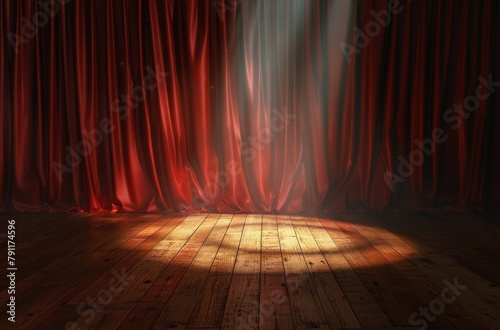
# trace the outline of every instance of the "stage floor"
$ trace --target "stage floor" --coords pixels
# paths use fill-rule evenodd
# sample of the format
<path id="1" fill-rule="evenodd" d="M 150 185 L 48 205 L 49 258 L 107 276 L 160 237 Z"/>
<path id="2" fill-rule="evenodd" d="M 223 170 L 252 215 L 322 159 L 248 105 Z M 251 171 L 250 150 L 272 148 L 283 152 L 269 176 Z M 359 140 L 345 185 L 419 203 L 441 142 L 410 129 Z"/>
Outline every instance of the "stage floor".
<path id="1" fill-rule="evenodd" d="M 497 214 L 435 212 L 431 213 L 389 213 L 385 214 L 343 213 L 332 215 L 193 214 L 158 214 L 124 213 L 110 214 L 40 213 L 1 215 L 1 267 L 7 268 L 7 219 L 15 219 L 15 327 L 7 321 L 6 304 L 2 304 L 0 328 L 35 329 L 105 329 L 196 328 L 227 329 L 408 328 L 469 329 L 500 328 L 500 219 Z M 7 282 L 3 277 L 1 291 L 4 302 L 8 302 Z"/>

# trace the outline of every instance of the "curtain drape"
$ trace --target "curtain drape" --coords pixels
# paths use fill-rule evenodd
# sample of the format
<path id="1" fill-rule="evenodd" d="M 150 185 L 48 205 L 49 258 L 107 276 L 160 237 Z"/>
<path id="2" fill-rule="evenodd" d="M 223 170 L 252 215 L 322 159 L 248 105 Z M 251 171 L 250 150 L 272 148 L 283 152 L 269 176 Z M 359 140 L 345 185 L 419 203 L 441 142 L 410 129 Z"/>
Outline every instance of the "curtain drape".
<path id="1" fill-rule="evenodd" d="M 500 204 L 500 66 L 499 61 L 500 4 L 496 1 L 275 0 L 109 0 L 7 0 L 0 3 L 0 140 L 0 210 L 113 211 L 327 212 L 350 209 L 422 209 L 447 206 L 465 208 L 498 208 Z"/>

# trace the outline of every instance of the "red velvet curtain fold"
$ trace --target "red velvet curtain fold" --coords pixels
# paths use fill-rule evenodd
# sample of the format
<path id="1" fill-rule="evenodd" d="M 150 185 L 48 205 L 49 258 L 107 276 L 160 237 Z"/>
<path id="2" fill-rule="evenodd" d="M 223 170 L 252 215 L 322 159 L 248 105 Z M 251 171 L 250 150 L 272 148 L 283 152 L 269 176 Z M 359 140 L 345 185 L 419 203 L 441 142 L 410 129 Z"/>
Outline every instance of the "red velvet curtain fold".
<path id="1" fill-rule="evenodd" d="M 495 1 L 414 1 L 199 0 L 141 1 L 26 0 L 1 2 L 0 22 L 0 130 L 0 210 L 169 211 L 272 212 L 326 212 L 350 209 L 416 209 L 449 206 L 468 208 L 498 208 L 500 204 L 500 112 L 500 47 L 497 41 L 500 28 L 500 4 Z"/>

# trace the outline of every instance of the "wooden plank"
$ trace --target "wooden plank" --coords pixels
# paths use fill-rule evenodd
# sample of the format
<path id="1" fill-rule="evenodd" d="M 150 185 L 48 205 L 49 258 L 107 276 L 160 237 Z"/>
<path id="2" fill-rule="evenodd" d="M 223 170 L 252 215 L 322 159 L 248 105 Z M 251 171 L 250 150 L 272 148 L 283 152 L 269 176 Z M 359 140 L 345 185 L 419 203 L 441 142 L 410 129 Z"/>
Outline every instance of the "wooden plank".
<path id="1" fill-rule="evenodd" d="M 307 222 L 310 230 L 325 258 L 330 268 L 334 273 L 336 278 L 356 316 L 362 328 L 390 329 L 391 325 L 380 309 L 374 298 L 368 291 L 361 281 L 349 262 L 339 249 L 336 242 L 347 239 L 346 235 L 332 224 L 335 220 L 331 219 L 319 221 L 316 217 L 310 217 Z"/>
<path id="2" fill-rule="evenodd" d="M 61 301 L 67 303 L 73 299 L 79 294 L 93 285 L 97 291 L 106 286 L 107 277 L 113 268 L 118 268 L 117 264 L 123 268 L 129 269 L 150 250 L 138 248 L 133 250 L 120 249 L 109 252 L 86 269 L 82 269 L 81 275 L 68 281 L 65 285 L 51 291 L 44 299 L 33 301 L 29 308 L 25 308 L 26 313 L 19 316 L 19 320 L 28 325 L 32 323 L 40 322 L 48 317 L 57 311 L 58 306 L 57 302 Z M 167 216 L 164 228 L 171 230 L 179 223 L 185 219 L 177 218 L 170 222 Z M 150 246 L 161 239 L 161 234 L 160 237 L 150 237 L 146 239 L 142 239 L 143 244 Z M 75 300 L 72 304 L 78 304 L 82 300 Z M 82 295 L 80 298 L 84 299 L 89 296 Z M 30 297 L 31 293 L 27 292 L 27 297 Z M 97 282 L 100 278 L 101 280 L 100 284 Z M 68 261 L 64 258 L 60 260 Z"/>
<path id="3" fill-rule="evenodd" d="M 417 266 L 419 270 L 440 287 L 439 291 L 447 288 L 445 280 L 451 281 L 455 278 L 460 279 L 459 283 L 469 286 L 470 282 L 463 282 L 459 275 L 439 264 L 439 260 L 434 258 L 435 254 L 434 250 L 424 241 L 419 241 L 411 231 L 405 232 L 406 240 L 403 240 L 396 235 L 387 232 L 383 232 L 379 230 L 377 235 L 381 235 L 391 242 L 391 246 L 402 255 L 410 249 L 414 252 L 410 262 Z M 463 306 L 479 319 L 482 323 L 489 327 L 495 327 L 500 319 L 500 312 L 498 308 L 485 301 L 475 292 L 467 288 L 457 297 L 456 302 Z M 373 226 L 378 223 L 370 217 L 365 217 L 364 220 L 367 224 Z M 414 242 L 421 242 L 417 249 L 409 247 L 408 242 L 410 239 Z M 402 224 L 394 222 L 392 219 L 387 219 L 391 227 L 398 228 Z"/>
<path id="4" fill-rule="evenodd" d="M 206 216 L 198 216 L 196 220 L 192 219 L 184 222 L 185 225 L 178 227 L 170 233 L 158 244 L 140 261 L 131 269 L 131 275 L 135 277 L 130 286 L 125 293 L 119 296 L 120 302 L 139 302 L 152 285 L 158 278 L 163 271 L 173 260 L 183 246 L 193 238 L 192 242 L 196 243 L 206 238 L 212 229 L 218 218 L 216 214 Z"/>
<path id="5" fill-rule="evenodd" d="M 315 289 L 305 261 L 291 221 L 289 216 L 277 216 L 279 240 L 283 258 L 283 262 L 286 276 L 286 285 L 291 307 L 293 320 L 295 327 L 299 329 L 314 328 L 321 328 L 328 329 L 328 322 L 322 309 L 321 302 Z"/>
<path id="6" fill-rule="evenodd" d="M 159 242 L 152 248 L 139 260 L 134 262 L 129 268 L 123 267 L 122 270 L 117 270 L 119 274 L 126 273 L 126 280 L 120 288 L 113 292 L 112 301 L 114 305 L 129 306 L 125 312 L 121 310 L 113 314 L 113 318 L 101 319 L 101 312 L 97 320 L 91 319 L 92 324 L 99 321 L 99 327 L 107 327 L 112 325 L 120 324 L 127 316 L 134 306 L 144 294 L 152 281 L 161 271 L 166 265 L 175 255 L 180 248 L 185 244 L 185 240 L 191 236 L 201 225 L 207 216 L 205 215 L 194 215 L 183 219 L 182 223 L 189 223 L 189 226 L 177 226 L 173 229 Z M 71 304 L 76 304 L 80 301 L 85 301 L 83 297 L 98 297 L 100 292 L 110 287 L 109 280 L 105 277 L 101 277 L 95 281 L 83 291 L 69 302 Z M 82 314 L 75 322 L 79 324 L 83 324 L 88 323 L 86 316 Z M 206 228 L 211 226 L 210 221 L 207 221 Z M 178 240 L 171 240 L 172 236 L 180 239 Z M 149 231 L 150 236 L 155 231 Z M 154 245 L 149 243 L 151 247 Z M 106 322 L 110 322 L 109 326 Z"/>
<path id="7" fill-rule="evenodd" d="M 322 306 L 329 324 L 330 328 L 354 328 L 359 329 L 360 325 L 353 311 L 333 273 L 325 261 L 325 257 L 316 242 L 304 218 L 297 216 L 290 216 L 307 266 L 311 275 Z"/>
<path id="8" fill-rule="evenodd" d="M 245 215 L 230 215 L 232 220 L 215 258 L 207 279 L 196 302 L 188 324 L 188 328 L 221 328 L 226 302 L 235 262 L 246 217 Z"/>
<path id="9" fill-rule="evenodd" d="M 261 236 L 262 215 L 249 215 L 248 214 L 246 219 L 236 260 L 226 304 L 222 324 L 222 329 L 253 329 L 259 327 L 259 302 L 260 268 Z"/>
<path id="10" fill-rule="evenodd" d="M 363 284 L 375 299 L 380 308 L 392 325 L 397 326 L 408 326 L 408 318 L 411 313 L 397 298 L 397 290 L 408 289 L 411 284 L 408 280 L 397 274 L 397 271 L 381 253 L 374 248 L 372 243 L 359 233 L 358 228 L 362 231 L 363 227 L 357 224 L 353 225 L 346 221 L 338 221 L 334 224 L 347 235 L 348 240 L 340 240 L 336 243 L 346 258 L 354 268 Z M 379 238 L 375 236 L 376 243 L 380 244 Z"/>
<path id="11" fill-rule="evenodd" d="M 260 310 L 259 315 L 260 325 L 260 329 L 293 329 L 294 326 L 292 320 L 290 301 L 286 289 L 286 279 L 278 233 L 276 217 L 273 215 L 264 215 L 262 227 L 262 243 L 260 297 Z"/>
<path id="12" fill-rule="evenodd" d="M 50 329 L 65 328 L 68 322 L 76 320 L 82 329 L 161 328 L 168 326 L 192 329 L 254 329 L 351 328 L 378 329 L 418 329 L 422 324 L 409 321 L 410 314 L 431 305 L 455 278 L 468 287 L 427 324 L 428 328 L 493 329 L 500 327 L 499 283 L 496 276 L 486 276 L 488 271 L 500 274 L 496 253 L 500 244 L 496 236 L 500 232 L 493 216 L 431 212 L 427 213 L 403 213 L 376 215 L 344 213 L 339 215 L 283 216 L 266 215 L 200 214 L 185 215 L 167 214 L 81 214 L 77 213 L 0 215 L 16 219 L 18 235 L 17 243 L 20 273 L 16 285 L 17 321 L 23 328 Z M 90 310 L 78 304 L 98 300 L 99 292 L 109 289 L 113 269 L 134 276 L 105 304 L 89 318 Z M 11 324 L 1 318 L 0 328 L 8 328 Z M 5 315 L 5 304 L 0 310 Z M 413 320 L 424 321 L 421 316 Z"/>
<path id="13" fill-rule="evenodd" d="M 385 256 L 390 263 L 397 269 L 399 275 L 409 279 L 404 288 L 395 290 L 398 291 L 397 298 L 405 304 L 412 313 L 417 312 L 420 307 L 426 307 L 429 303 L 435 299 L 440 300 L 441 289 L 415 266 L 404 257 L 399 254 L 389 245 L 383 241 L 384 235 L 379 235 L 371 226 L 357 226 L 357 230 L 364 236 L 371 241 L 376 237 L 377 240 L 383 239 L 382 243 L 373 246 L 378 251 Z M 455 301 L 451 303 L 448 303 L 442 314 L 448 321 L 456 327 L 483 328 L 487 327 L 483 324 L 461 305 Z M 417 295 L 421 298 L 418 303 L 412 303 L 408 297 Z M 411 287 L 414 292 L 410 294 L 409 291 Z M 439 327 L 441 324 L 433 324 Z M 386 279 L 390 276 L 384 276 Z M 455 317 L 460 314 L 459 318 Z"/>
<path id="14" fill-rule="evenodd" d="M 208 236 L 203 242 L 201 249 L 195 257 L 182 279 L 177 286 L 171 297 L 165 305 L 156 322 L 153 328 L 160 329 L 164 329 L 165 327 L 181 329 L 186 327 L 190 316 L 194 308 L 193 304 L 198 298 L 223 238 L 232 219 L 226 217 L 222 218 L 217 214 L 219 219 Z"/>

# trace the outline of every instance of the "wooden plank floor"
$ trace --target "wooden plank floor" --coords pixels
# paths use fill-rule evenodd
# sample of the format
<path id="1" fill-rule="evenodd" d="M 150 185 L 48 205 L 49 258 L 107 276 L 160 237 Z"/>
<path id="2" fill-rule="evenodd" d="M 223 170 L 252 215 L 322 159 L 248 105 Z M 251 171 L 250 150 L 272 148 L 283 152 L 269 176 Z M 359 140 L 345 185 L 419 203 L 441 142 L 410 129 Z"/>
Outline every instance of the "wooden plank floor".
<path id="1" fill-rule="evenodd" d="M 0 267 L 7 269 L 6 231 L 8 219 L 16 219 L 16 324 L 8 323 L 6 309 L 8 283 L 4 274 L 1 289 L 0 329 L 327 329 L 500 329 L 500 218 L 497 214 L 435 213 L 399 213 L 383 214 L 343 213 L 332 215 L 209 214 L 144 214 L 130 213 L 108 214 L 52 213 L 1 214 L 0 241 Z"/>

